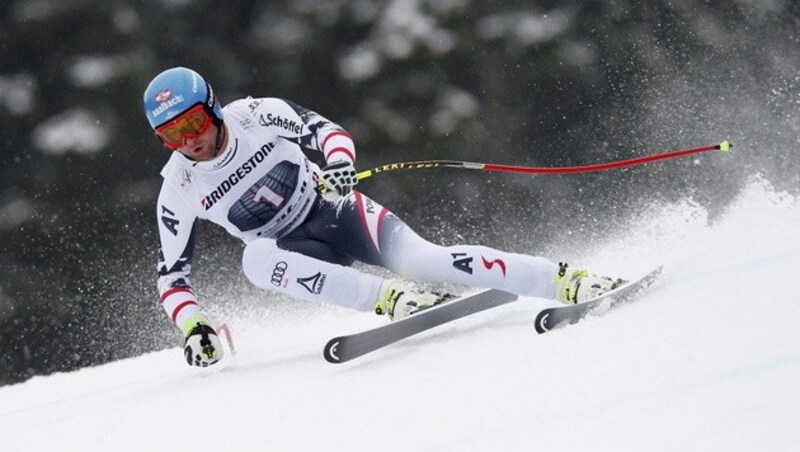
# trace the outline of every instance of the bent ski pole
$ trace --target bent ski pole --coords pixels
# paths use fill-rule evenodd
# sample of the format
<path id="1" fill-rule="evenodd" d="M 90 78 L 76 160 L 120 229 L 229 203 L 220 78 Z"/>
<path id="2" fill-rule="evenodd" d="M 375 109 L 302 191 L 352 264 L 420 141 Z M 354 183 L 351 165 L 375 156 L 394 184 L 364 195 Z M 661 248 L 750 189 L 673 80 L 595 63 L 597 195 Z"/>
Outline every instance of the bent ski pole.
<path id="1" fill-rule="evenodd" d="M 727 141 L 723 141 L 719 144 L 695 148 L 672 151 L 659 154 L 606 163 L 577 166 L 555 167 L 531 167 L 484 163 L 449 160 L 430 160 L 393 163 L 384 165 L 371 169 L 358 172 L 357 176 L 359 180 L 365 179 L 379 173 L 389 171 L 434 168 L 440 167 L 447 168 L 455 168 L 517 173 L 528 174 L 563 174 L 595 172 L 631 166 L 703 152 L 716 150 L 729 151 L 733 145 Z"/>

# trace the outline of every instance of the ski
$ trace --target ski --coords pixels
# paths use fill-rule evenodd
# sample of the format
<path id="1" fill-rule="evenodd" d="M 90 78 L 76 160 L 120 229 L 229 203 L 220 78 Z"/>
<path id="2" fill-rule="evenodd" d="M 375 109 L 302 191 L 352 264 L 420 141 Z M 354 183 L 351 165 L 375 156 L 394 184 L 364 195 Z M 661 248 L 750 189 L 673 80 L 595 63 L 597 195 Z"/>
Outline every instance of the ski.
<path id="1" fill-rule="evenodd" d="M 588 315 L 602 313 L 609 309 L 632 300 L 655 281 L 661 273 L 663 266 L 659 266 L 643 276 L 628 282 L 613 290 L 598 297 L 578 304 L 548 308 L 539 312 L 535 320 L 536 331 L 541 334 L 553 329 L 576 323 Z"/>
<path id="2" fill-rule="evenodd" d="M 382 326 L 358 333 L 333 338 L 326 345 L 324 349 L 324 358 L 331 363 L 343 363 L 419 333 L 466 316 L 509 303 L 518 299 L 517 295 L 494 289 L 490 289 L 449 301 L 438 306 L 421 311 L 407 317 Z"/>

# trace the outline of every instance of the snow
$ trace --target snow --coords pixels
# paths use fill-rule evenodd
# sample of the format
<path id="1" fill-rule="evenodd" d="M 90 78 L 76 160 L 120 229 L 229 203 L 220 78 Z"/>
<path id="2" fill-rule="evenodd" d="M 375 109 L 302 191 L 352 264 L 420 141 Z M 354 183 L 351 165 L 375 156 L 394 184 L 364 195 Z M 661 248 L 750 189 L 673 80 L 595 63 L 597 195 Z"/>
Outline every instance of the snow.
<path id="1" fill-rule="evenodd" d="M 90 56 L 77 56 L 67 69 L 67 75 L 73 85 L 79 87 L 99 87 L 108 83 L 114 78 L 124 74 L 128 71 L 134 58 L 134 56 L 118 55 Z"/>
<path id="2" fill-rule="evenodd" d="M 66 13 L 73 9 L 80 7 L 80 3 L 64 2 L 53 0 L 29 0 L 24 2 L 15 2 L 12 6 L 10 16 L 13 21 L 20 23 L 32 21 L 41 21 L 57 15 Z"/>
<path id="3" fill-rule="evenodd" d="M 76 107 L 59 114 L 48 119 L 34 129 L 33 136 L 33 141 L 36 147 L 49 154 L 60 155 L 71 151 L 85 154 L 97 152 L 105 148 L 110 143 L 111 135 L 108 129 L 109 125 L 96 118 L 91 112 L 83 108 Z"/>
<path id="4" fill-rule="evenodd" d="M 344 56 L 339 63 L 339 71 L 341 76 L 348 80 L 359 81 L 368 79 L 374 76 L 380 71 L 381 65 L 380 59 L 377 53 L 371 49 L 366 47 L 357 47 L 351 51 L 348 55 Z"/>
<path id="5" fill-rule="evenodd" d="M 437 98 L 437 105 L 438 109 L 431 117 L 429 121 L 433 132 L 439 135 L 446 135 L 453 132 L 461 120 L 473 117 L 478 113 L 479 107 L 479 102 L 472 94 L 454 87 L 443 88 Z"/>
<path id="6" fill-rule="evenodd" d="M 10 76 L 0 76 L 0 105 L 10 113 L 15 116 L 22 116 L 28 114 L 33 110 L 36 84 L 34 77 L 26 73 L 20 73 Z"/>
<path id="7" fill-rule="evenodd" d="M 587 251 L 586 264 L 627 274 L 641 272 L 663 260 L 666 273 L 643 299 L 599 317 L 543 335 L 536 335 L 531 321 L 539 310 L 553 302 L 528 299 L 454 322 L 398 343 L 344 365 L 327 364 L 321 353 L 328 338 L 380 325 L 385 318 L 325 306 L 293 305 L 267 318 L 228 318 L 239 354 L 210 370 L 186 367 L 177 348 L 70 373 L 34 378 L 22 384 L 0 388 L 0 422 L 3 450 L 171 450 L 198 446 L 206 450 L 658 450 L 796 450 L 800 434 L 794 423 L 800 411 L 800 343 L 796 326 L 800 313 L 800 297 L 791 288 L 800 262 L 800 204 L 792 195 L 776 192 L 765 180 L 756 177 L 721 217 L 712 218 L 694 202 L 655 206 L 632 221 L 627 232 Z"/>
<path id="8" fill-rule="evenodd" d="M 404 60 L 413 56 L 416 48 L 423 47 L 435 55 L 443 55 L 453 50 L 457 42 L 452 31 L 438 26 L 436 18 L 431 15 L 419 0 L 391 1 L 368 37 L 346 51 L 344 57 L 340 59 L 338 66 L 339 74 L 344 79 L 357 82 L 371 79 L 379 73 L 387 60 Z M 444 15 L 463 6 L 457 2 L 435 2 L 431 6 L 436 13 Z M 356 15 L 367 19 L 374 13 L 373 6 L 356 6 Z"/>
<path id="9" fill-rule="evenodd" d="M 25 196 L 13 194 L 11 189 L 6 192 L 0 192 L 0 231 L 4 231 L 13 229 L 33 219 L 35 215 L 35 204 Z"/>
<path id="10" fill-rule="evenodd" d="M 528 11 L 506 12 L 495 14 L 481 19 L 477 29 L 478 34 L 484 39 L 490 40 L 502 38 L 506 36 L 512 36 L 517 43 L 524 47 L 548 42 L 566 30 L 575 21 L 571 13 L 565 10 L 553 10 L 546 14 L 535 14 Z"/>

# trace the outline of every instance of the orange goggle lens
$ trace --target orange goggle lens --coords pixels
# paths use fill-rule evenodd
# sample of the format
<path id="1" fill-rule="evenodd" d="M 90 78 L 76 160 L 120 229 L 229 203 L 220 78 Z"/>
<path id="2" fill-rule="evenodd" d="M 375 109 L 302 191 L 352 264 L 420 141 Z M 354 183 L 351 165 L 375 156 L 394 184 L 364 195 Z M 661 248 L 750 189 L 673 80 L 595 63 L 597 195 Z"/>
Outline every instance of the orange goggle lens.
<path id="1" fill-rule="evenodd" d="M 184 145 L 186 139 L 195 138 L 203 134 L 209 129 L 212 122 L 211 118 L 202 105 L 196 105 L 169 122 L 155 129 L 155 134 L 159 137 L 166 147 L 173 149 L 177 149 Z"/>

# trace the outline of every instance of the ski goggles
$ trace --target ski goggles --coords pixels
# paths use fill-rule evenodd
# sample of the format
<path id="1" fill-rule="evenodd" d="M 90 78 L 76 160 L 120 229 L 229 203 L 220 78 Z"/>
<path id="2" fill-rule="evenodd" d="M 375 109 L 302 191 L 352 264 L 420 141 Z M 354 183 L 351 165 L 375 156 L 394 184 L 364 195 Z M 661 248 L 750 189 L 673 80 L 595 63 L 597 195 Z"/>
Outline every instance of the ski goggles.
<path id="1" fill-rule="evenodd" d="M 196 138 L 208 131 L 212 123 L 211 115 L 208 113 L 203 104 L 197 104 L 180 115 L 155 129 L 155 134 L 167 148 L 174 150 L 184 146 L 186 139 Z"/>

